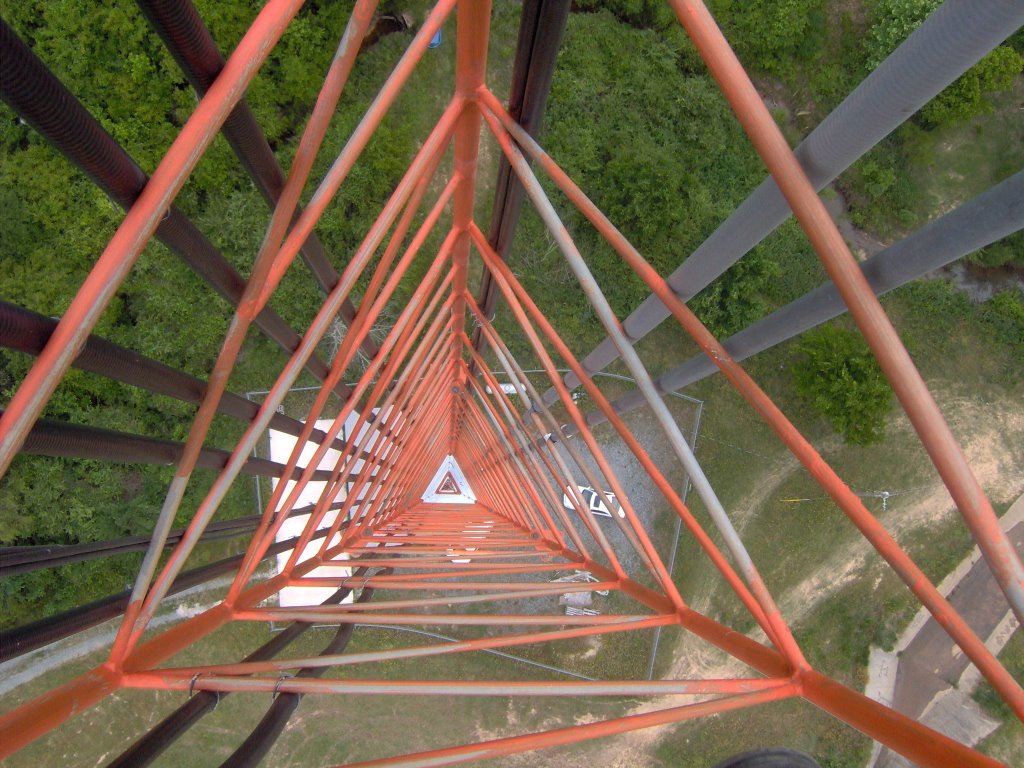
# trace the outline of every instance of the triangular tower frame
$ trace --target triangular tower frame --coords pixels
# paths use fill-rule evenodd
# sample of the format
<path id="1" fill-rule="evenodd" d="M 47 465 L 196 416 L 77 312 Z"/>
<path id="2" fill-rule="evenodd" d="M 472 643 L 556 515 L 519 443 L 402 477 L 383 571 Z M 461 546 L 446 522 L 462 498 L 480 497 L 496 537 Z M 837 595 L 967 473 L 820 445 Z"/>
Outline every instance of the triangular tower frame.
<path id="1" fill-rule="evenodd" d="M 303 211 L 298 201 L 377 4 L 358 0 L 302 138 L 220 355 L 209 377 L 109 659 L 97 668 L 1 717 L 0 756 L 11 753 L 117 690 L 128 688 L 224 693 L 379 695 L 697 697 L 694 701 L 594 723 L 373 761 L 372 765 L 449 764 L 563 744 L 800 696 L 922 765 L 989 765 L 990 759 L 812 669 L 647 371 L 533 171 L 536 166 L 604 237 L 910 587 L 1019 716 L 1024 715 L 1024 691 L 870 512 L 679 297 L 494 96 L 485 83 L 490 11 L 488 0 L 439 0 Z M 360 247 L 356 250 L 166 560 L 161 555 L 244 340 L 428 46 L 451 13 L 457 14 L 455 93 Z M 870 344 L 1015 610 L 1021 612 L 1021 565 L 910 358 L 795 156 L 704 6 L 695 0 L 672 0 L 671 5 L 729 101 Z M 300 6 L 295 0 L 270 0 L 226 62 L 63 316 L 0 420 L 0 470 L 4 471 L 31 435 L 39 415 L 201 156 L 243 95 L 253 76 Z M 482 131 L 490 132 L 570 267 L 717 527 L 724 548 L 705 530 L 473 219 Z M 293 676 L 289 673 L 544 642 L 675 625 L 742 662 L 750 671 L 737 678 L 578 681 L 438 680 Z M 362 277 L 366 289 L 279 476 L 297 480 L 275 486 L 224 601 L 201 614 L 152 635 L 151 622 L 301 371 Z M 764 643 L 716 621 L 686 604 L 558 366 L 566 366 L 704 551 L 765 637 Z M 166 666 L 174 655 L 232 621 L 291 623 L 486 626 L 495 632 L 472 639 L 375 652 Z M 536 390 L 467 282 L 472 258 L 478 258 L 548 376 L 553 396 Z M 451 226 L 414 293 L 379 346 L 369 331 L 449 207 Z M 284 567 L 273 578 L 256 579 L 257 567 L 273 549 L 278 528 L 296 511 L 299 491 L 315 477 L 327 483 Z M 595 590 L 614 590 L 631 609 L 607 615 L 508 612 L 503 604 Z M 615 495 L 624 513 L 610 518 L 642 568 L 630 573 L 578 490 L 574 476 Z M 461 505 L 423 502 L 433 474 L 449 454 L 462 466 L 477 501 Z M 282 588 L 301 585 L 337 588 L 336 599 L 320 605 L 281 607 L 268 603 Z M 408 232 L 451 150 L 451 172 L 406 246 Z M 507 395 L 471 334 L 483 339 L 518 394 Z M 547 577 L 571 569 L 588 571 L 597 581 L 552 584 Z M 327 430 L 314 428 L 340 387 L 347 394 Z M 316 567 L 343 559 L 352 576 L 310 577 Z M 341 383 L 368 346 L 375 352 L 354 385 Z M 296 554 L 320 539 L 319 555 L 300 563 Z M 319 446 L 304 467 L 298 460 L 307 440 Z M 320 461 L 334 447 L 341 458 L 327 471 Z M 357 421 L 347 440 L 338 438 L 350 417 Z M 563 424 L 552 410 L 555 399 L 569 421 Z M 467 604 L 494 610 L 459 612 Z"/>

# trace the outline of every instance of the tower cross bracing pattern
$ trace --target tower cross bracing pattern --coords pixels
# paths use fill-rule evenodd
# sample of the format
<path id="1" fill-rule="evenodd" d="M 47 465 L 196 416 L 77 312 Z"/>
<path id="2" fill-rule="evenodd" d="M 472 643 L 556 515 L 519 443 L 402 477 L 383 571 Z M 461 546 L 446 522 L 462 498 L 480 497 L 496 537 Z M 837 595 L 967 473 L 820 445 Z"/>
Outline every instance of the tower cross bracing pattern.
<path id="1" fill-rule="evenodd" d="M 240 693 L 296 702 L 299 695 L 473 696 L 650 698 L 653 711 L 374 761 L 357 765 L 447 765 L 580 741 L 800 697 L 922 765 L 993 765 L 994 761 L 820 673 L 808 660 L 651 376 L 536 173 L 599 232 L 671 317 L 768 425 L 934 616 L 1018 716 L 1024 718 L 1024 691 L 880 523 L 687 305 L 678 286 L 653 268 L 585 194 L 586 179 L 571 179 L 486 84 L 491 4 L 485 0 L 439 0 L 304 208 L 298 203 L 377 6 L 358 0 L 276 199 L 270 222 L 217 359 L 194 401 L 199 408 L 174 462 L 176 469 L 106 663 L 0 717 L 0 756 L 16 751 L 120 689 L 171 690 L 189 697 Z M 673 0 L 672 7 L 703 58 L 876 356 L 1017 616 L 1024 615 L 1022 565 L 892 325 L 807 175 L 702 3 Z M 287 360 L 259 407 L 236 403 L 226 385 L 252 325 L 274 337 L 267 305 L 300 251 L 306 259 L 318 223 L 447 17 L 454 16 L 457 73 L 451 99 L 343 272 L 323 278 L 328 295 L 311 325 L 287 347 Z M 146 244 L 170 217 L 174 198 L 219 130 L 228 132 L 249 83 L 302 4 L 293 0 L 270 0 L 220 70 L 61 318 L 55 324 L 0 420 L 0 470 L 44 438 L 43 408 L 81 351 L 99 348 L 92 331 Z M 666 445 L 684 470 L 716 530 L 706 529 L 593 378 L 594 365 L 578 356 L 529 295 L 474 216 L 482 138 L 491 136 L 607 332 L 607 344 L 628 370 Z M 642 680 L 391 679 L 374 676 L 379 662 L 446 656 L 672 626 L 734 658 L 745 670 L 739 677 Z M 627 486 L 591 429 L 606 421 L 758 629 L 740 633 L 689 605 L 655 547 Z M 262 468 L 277 477 L 223 601 L 167 630 L 152 627 L 157 610 L 179 582 L 232 484 Z M 337 640 L 319 656 L 295 658 L 275 651 L 182 666 L 175 656 L 233 622 L 270 622 L 298 631 L 312 624 L 338 626 Z M 464 638 L 364 652 L 343 652 L 355 624 L 471 630 Z M 537 389 L 494 322 L 493 308 L 468 285 L 474 260 L 544 370 L 546 390 Z M 225 456 L 213 457 L 204 445 L 215 414 L 248 409 L 245 434 Z M 194 470 L 217 459 L 217 479 L 163 557 Z M 427 258 L 424 274 L 379 344 L 369 336 L 416 259 Z M 322 381 L 301 423 L 277 412 L 303 370 Z M 5 25 L 4 49 L 27 69 L 4 73 L 4 99 L 31 112 L 31 101 L 14 80 L 34 65 Z M 271 428 L 296 437 L 287 461 L 256 464 L 252 452 Z M 614 613 L 566 612 L 551 598 L 600 591 L 612 593 Z M 340 314 L 348 328 L 329 364 L 318 361 L 316 348 Z M 336 589 L 323 603 L 298 605 L 277 598 L 295 586 Z M 575 478 L 582 476 L 616 514 L 597 520 Z M 299 535 L 280 541 L 282 527 L 297 514 L 309 515 Z M 283 560 L 274 576 L 262 576 L 258 566 L 273 553 Z M 594 409 L 586 413 L 571 392 L 580 383 Z M 324 483 L 314 502 L 299 502 L 310 482 Z M 591 581 L 553 581 L 560 573 L 586 571 Z M 435 253 L 423 250 L 437 232 L 443 236 Z M 29 122 L 46 133 L 46 117 L 29 115 Z M 153 16 L 176 3 L 151 2 Z M 320 570 L 343 562 L 349 575 Z M 359 354 L 370 360 L 353 382 Z"/>

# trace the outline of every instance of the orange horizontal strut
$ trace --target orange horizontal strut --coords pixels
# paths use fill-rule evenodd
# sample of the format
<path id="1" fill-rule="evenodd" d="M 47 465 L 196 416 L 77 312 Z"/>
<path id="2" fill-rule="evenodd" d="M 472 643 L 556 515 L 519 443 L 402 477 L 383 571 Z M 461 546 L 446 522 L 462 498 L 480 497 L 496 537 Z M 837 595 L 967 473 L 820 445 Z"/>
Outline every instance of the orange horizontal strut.
<path id="1" fill-rule="evenodd" d="M 211 665 L 180 668 L 162 668 L 159 674 L 171 676 L 178 675 L 189 679 L 196 674 L 240 675 L 284 671 L 288 669 L 343 666 L 471 651 L 476 651 L 600 635 L 676 624 L 675 616 L 648 616 L 642 620 L 557 630 L 517 635 L 500 635 L 461 641 L 379 651 L 287 659 L 278 659 L 262 662 L 246 662 L 224 665 Z"/>
<path id="2" fill-rule="evenodd" d="M 502 592 L 524 589 L 534 592 L 562 594 L 572 591 L 577 592 L 616 589 L 619 582 L 604 581 L 580 583 L 523 582 L 485 581 L 433 582 L 425 584 L 421 581 L 399 580 L 381 580 L 373 578 L 341 577 L 301 577 L 288 583 L 312 586 L 355 587 L 361 588 L 368 587 L 385 589 L 423 591 L 453 590 L 494 591 Z M 381 603 L 373 603 L 376 608 Z"/>
<path id="3" fill-rule="evenodd" d="M 356 623 L 368 624 L 473 626 L 492 626 L 496 625 L 515 626 L 559 626 L 615 624 L 627 621 L 641 621 L 647 616 L 632 614 L 621 615 L 609 614 L 576 616 L 537 614 L 471 614 L 407 613 L 368 615 L 310 607 L 302 609 L 276 608 L 242 610 L 235 613 L 234 619 L 248 621 L 299 621 L 336 624 Z"/>
<path id="4" fill-rule="evenodd" d="M 418 765 L 445 766 L 504 756 L 533 750 L 577 743 L 585 740 L 613 735 L 658 725 L 665 725 L 789 698 L 798 693 L 798 687 L 791 682 L 766 691 L 722 697 L 711 701 L 668 708 L 646 713 L 530 734 L 417 753 L 404 756 L 348 764 L 347 768 L 382 768 L 386 766 Z"/>
<path id="5" fill-rule="evenodd" d="M 193 680 L 152 672 L 130 674 L 125 677 L 124 687 L 159 688 L 174 690 L 204 690 L 208 691 L 322 694 L 409 695 L 499 696 L 504 697 L 528 696 L 533 697 L 566 696 L 641 696 L 730 694 L 760 691 L 774 691 L 793 684 L 786 680 L 764 679 L 725 679 L 630 681 L 625 680 L 548 682 L 439 680 L 435 681 L 335 679 L 237 677 L 214 675 L 203 675 Z"/>
<path id="6" fill-rule="evenodd" d="M 558 165 L 518 128 L 502 109 L 492 114 L 520 141 L 527 152 L 545 171 L 671 312 L 674 317 L 763 419 L 896 572 L 1017 714 L 1019 718 L 1024 719 L 1024 691 L 900 546 L 810 443 L 687 306 L 674 293 L 665 281 L 621 234 Z M 491 93 L 483 96 L 488 105 L 500 107 Z"/>

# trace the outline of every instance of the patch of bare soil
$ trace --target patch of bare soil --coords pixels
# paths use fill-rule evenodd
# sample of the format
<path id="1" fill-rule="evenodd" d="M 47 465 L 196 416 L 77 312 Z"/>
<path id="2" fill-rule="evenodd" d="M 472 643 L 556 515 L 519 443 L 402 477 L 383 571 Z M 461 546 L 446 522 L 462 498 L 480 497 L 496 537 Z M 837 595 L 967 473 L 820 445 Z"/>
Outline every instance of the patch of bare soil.
<path id="1" fill-rule="evenodd" d="M 1024 412 L 1013 402 L 983 403 L 936 393 L 952 429 L 961 439 L 961 444 L 975 475 L 993 503 L 1006 503 L 1024 492 L 1024 472 L 1021 453 L 1024 445 Z M 857 577 L 872 550 L 865 539 L 857 539 L 844 554 L 777 599 L 782 612 L 790 624 L 797 622 L 823 600 Z M 897 539 L 909 532 L 956 514 L 955 507 L 945 487 L 937 479 L 935 486 L 893 505 L 882 521 Z M 676 658 L 666 678 L 726 678 L 740 676 L 750 671 L 744 665 L 693 636 L 685 635 L 676 645 Z M 639 768 L 650 764 L 652 752 L 666 731 L 666 726 L 626 733 L 607 743 L 601 754 L 611 768 Z M 771 497 L 775 490 L 796 468 L 787 464 L 769 471 L 755 490 L 737 506 L 740 525 Z M 633 714 L 680 705 L 685 700 L 678 697 L 660 697 L 638 706 L 628 713 Z M 587 756 L 580 753 L 578 763 L 575 756 L 566 755 L 563 764 L 570 767 L 589 768 Z M 912 429 L 903 416 L 890 426 L 893 430 Z"/>
<path id="2" fill-rule="evenodd" d="M 961 446 L 975 475 L 993 503 L 998 504 L 1009 502 L 1024 491 L 1024 469 L 1019 459 L 1020 446 L 1024 444 L 1024 414 L 1017 405 L 1008 402 L 987 404 L 960 398 L 944 398 L 943 410 L 953 431 L 961 435 L 970 430 L 973 434 L 961 439 Z M 830 563 L 782 596 L 779 601 L 781 611 L 790 623 L 797 622 L 823 600 L 855 579 L 873 548 L 861 537 L 850 547 L 841 561 Z M 913 530 L 945 520 L 956 514 L 956 507 L 946 488 L 936 479 L 936 485 L 892 505 L 886 516 L 880 519 L 897 541 Z M 903 414 L 893 425 L 893 429 L 911 429 Z"/>
<path id="3" fill-rule="evenodd" d="M 785 459 L 763 474 L 758 480 L 753 490 L 728 510 L 731 520 L 737 531 L 741 533 L 746 525 L 754 516 L 769 500 L 777 495 L 778 488 L 794 474 L 802 468 L 799 462 L 793 455 L 787 455 Z"/>

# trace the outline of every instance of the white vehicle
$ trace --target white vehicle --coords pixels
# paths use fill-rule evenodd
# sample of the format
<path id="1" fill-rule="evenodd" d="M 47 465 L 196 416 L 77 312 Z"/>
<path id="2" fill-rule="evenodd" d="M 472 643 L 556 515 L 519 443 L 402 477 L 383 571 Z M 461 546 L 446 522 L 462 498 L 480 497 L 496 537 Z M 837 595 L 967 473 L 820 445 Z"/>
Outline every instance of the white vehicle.
<path id="1" fill-rule="evenodd" d="M 613 493 L 600 494 L 591 487 L 577 486 L 578 490 L 589 510 L 594 516 L 612 517 L 612 513 L 608 508 L 604 500 L 606 495 L 610 500 L 615 512 L 620 518 L 624 518 L 625 514 Z M 576 511 L 572 500 L 568 494 L 563 494 L 563 506 L 568 512 Z"/>

